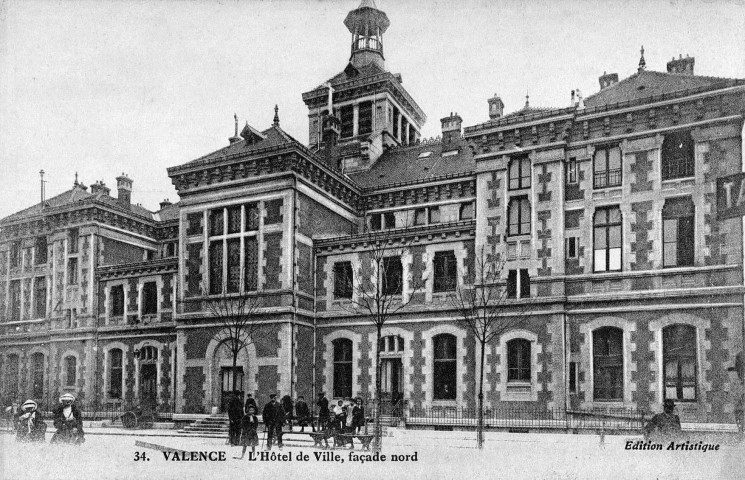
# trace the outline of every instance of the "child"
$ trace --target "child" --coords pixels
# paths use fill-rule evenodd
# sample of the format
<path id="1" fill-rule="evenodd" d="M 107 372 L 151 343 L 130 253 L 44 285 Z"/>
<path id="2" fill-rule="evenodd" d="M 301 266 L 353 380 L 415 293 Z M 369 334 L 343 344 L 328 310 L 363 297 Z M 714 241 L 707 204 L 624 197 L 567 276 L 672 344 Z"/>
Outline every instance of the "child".
<path id="1" fill-rule="evenodd" d="M 238 459 L 242 459 L 246 452 L 248 446 L 250 445 L 252 449 L 252 458 L 255 451 L 255 447 L 259 444 L 257 431 L 258 425 L 258 419 L 256 415 L 256 407 L 249 405 L 247 410 L 247 414 L 241 419 L 241 437 L 242 453 L 240 457 L 233 457 Z"/>

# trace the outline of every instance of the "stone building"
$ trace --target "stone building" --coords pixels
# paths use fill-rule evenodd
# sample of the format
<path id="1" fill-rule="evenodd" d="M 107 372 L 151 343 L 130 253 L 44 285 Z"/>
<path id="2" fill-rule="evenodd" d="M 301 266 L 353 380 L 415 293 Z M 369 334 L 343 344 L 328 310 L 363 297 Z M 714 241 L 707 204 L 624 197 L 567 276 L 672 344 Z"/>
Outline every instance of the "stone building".
<path id="1" fill-rule="evenodd" d="M 405 400 L 410 408 L 476 406 L 480 345 L 461 323 L 451 295 L 473 283 L 480 256 L 505 262 L 498 283 L 508 297 L 505 315 L 521 315 L 521 323 L 485 346 L 485 404 L 580 410 L 618 408 L 660 410 L 663 399 L 674 398 L 685 422 L 733 423 L 735 379 L 727 370 L 743 347 L 743 221 L 717 218 L 716 178 L 741 171 L 745 81 L 694 75 L 694 58 L 672 58 L 665 73 L 647 70 L 642 56 L 637 73 L 620 81 L 617 74 L 602 74 L 598 92 L 585 98 L 575 91 L 565 108 L 537 108 L 529 104 L 509 114 L 498 95 L 488 99 L 488 121 L 464 128 L 458 113 L 443 116 L 438 139 L 420 139 L 426 116 L 404 88 L 401 75 L 386 71 L 382 36 L 391 23 L 373 1 L 365 0 L 343 22 L 352 35 L 350 60 L 342 72 L 301 96 L 309 111 L 309 144 L 296 141 L 281 128 L 277 108 L 270 128 L 237 127 L 225 148 L 167 170 L 181 200 L 151 212 L 131 202 L 133 182 L 125 174 L 117 178 L 117 199 L 101 181 L 88 188 L 76 181 L 72 190 L 0 220 L 0 363 L 3 397 L 49 399 L 66 390 L 100 402 L 169 404 L 181 413 L 210 413 L 234 388 L 263 400 L 270 391 L 310 398 L 324 390 L 330 398 L 374 395 L 376 331 L 368 318 L 352 308 L 365 277 L 372 275 L 373 237 L 403 246 L 386 260 L 388 285 L 396 282 L 393 300 L 406 306 L 390 316 L 381 332 L 382 385 L 387 401 Z M 234 366 L 221 317 L 209 308 L 211 301 L 231 305 L 241 298 L 259 298 L 262 330 L 241 348 Z"/>

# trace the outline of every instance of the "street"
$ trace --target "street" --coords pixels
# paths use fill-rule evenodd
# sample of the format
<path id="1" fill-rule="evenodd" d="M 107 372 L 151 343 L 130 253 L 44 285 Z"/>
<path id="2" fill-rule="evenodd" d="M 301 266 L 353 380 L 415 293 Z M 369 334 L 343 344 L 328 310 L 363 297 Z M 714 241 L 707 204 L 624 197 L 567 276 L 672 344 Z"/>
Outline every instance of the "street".
<path id="1" fill-rule="evenodd" d="M 275 455 L 256 456 L 256 460 L 237 460 L 232 457 L 240 454 L 240 448 L 227 446 L 224 439 L 174 436 L 102 435 L 90 428 L 86 443 L 79 448 L 44 445 L 18 445 L 10 434 L 0 435 L 1 448 L 0 479 L 167 479 L 242 478 L 248 475 L 281 478 L 320 478 L 342 474 L 357 479 L 378 478 L 475 479 L 479 478 L 638 479 L 674 479 L 745 478 L 743 463 L 744 445 L 721 443 L 719 450 L 658 451 L 626 450 L 628 440 L 637 441 L 641 437 L 605 436 L 602 443 L 598 435 L 528 434 L 487 433 L 485 450 L 481 452 L 474 448 L 473 432 L 394 431 L 394 437 L 386 437 L 381 458 L 375 459 L 367 452 L 340 449 L 324 451 L 306 447 L 287 446 L 281 451 L 274 449 Z M 135 445 L 136 441 L 173 450 L 199 453 L 184 455 Z"/>

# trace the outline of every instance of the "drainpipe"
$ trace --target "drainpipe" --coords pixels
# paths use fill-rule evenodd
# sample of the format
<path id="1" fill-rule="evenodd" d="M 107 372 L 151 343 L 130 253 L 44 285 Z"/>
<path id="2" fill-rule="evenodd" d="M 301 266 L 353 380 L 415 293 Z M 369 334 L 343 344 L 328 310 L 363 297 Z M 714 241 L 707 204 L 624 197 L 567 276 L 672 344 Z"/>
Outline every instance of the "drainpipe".
<path id="1" fill-rule="evenodd" d="M 290 397 L 294 399 L 294 370 L 295 330 L 297 310 L 297 296 L 296 259 L 298 254 L 297 249 L 297 180 L 295 178 L 293 192 L 293 215 L 292 219 L 293 225 L 293 248 L 292 269 L 293 301 L 292 316 L 290 336 Z"/>

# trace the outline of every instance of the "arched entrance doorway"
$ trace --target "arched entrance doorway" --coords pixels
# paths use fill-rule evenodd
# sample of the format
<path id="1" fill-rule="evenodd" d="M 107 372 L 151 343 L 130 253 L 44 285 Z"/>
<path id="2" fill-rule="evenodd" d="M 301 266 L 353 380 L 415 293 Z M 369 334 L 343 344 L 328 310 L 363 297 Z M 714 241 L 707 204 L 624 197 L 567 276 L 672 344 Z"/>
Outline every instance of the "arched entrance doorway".
<path id="1" fill-rule="evenodd" d="M 212 361 L 212 391 L 213 405 L 219 405 L 219 411 L 223 412 L 227 411 L 227 406 L 232 392 L 237 390 L 240 401 L 244 401 L 246 391 L 248 390 L 248 383 L 247 379 L 249 362 L 247 350 L 245 347 L 240 350 L 234 366 L 233 363 L 233 353 L 226 342 L 222 342 L 215 350 Z"/>
<path id="2" fill-rule="evenodd" d="M 145 346 L 139 352 L 139 370 L 140 374 L 139 385 L 139 395 L 141 408 L 148 410 L 153 410 L 157 405 L 157 373 L 158 349 L 153 346 Z"/>
<path id="3" fill-rule="evenodd" d="M 381 397 L 383 413 L 389 415 L 400 409 L 400 402 L 403 397 L 404 391 L 403 364 L 402 360 L 404 349 L 404 342 L 402 337 L 398 335 L 390 335 L 380 338 L 381 374 Z"/>

